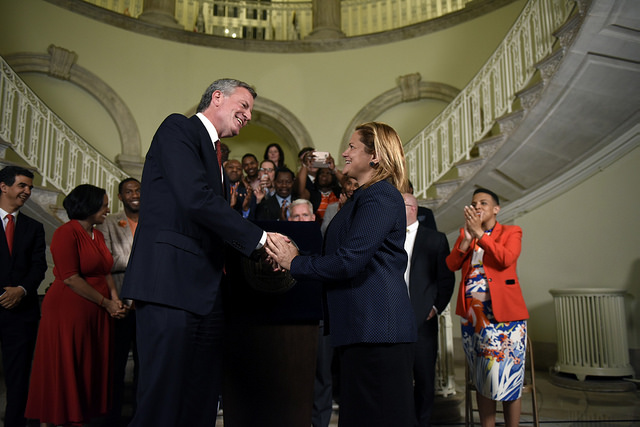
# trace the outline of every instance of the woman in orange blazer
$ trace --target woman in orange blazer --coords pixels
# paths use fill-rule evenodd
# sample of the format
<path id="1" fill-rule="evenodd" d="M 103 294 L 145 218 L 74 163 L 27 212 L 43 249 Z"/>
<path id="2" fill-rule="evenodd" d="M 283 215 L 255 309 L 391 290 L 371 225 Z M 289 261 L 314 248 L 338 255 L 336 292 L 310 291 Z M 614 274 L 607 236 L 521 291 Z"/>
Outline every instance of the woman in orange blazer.
<path id="1" fill-rule="evenodd" d="M 457 300 L 456 314 L 462 317 L 462 340 L 469 368 L 469 375 L 477 390 L 477 399 L 482 427 L 495 426 L 496 401 L 502 401 L 507 427 L 517 426 L 519 422 L 526 346 L 526 320 L 529 316 L 522 294 L 516 271 L 517 260 L 521 251 L 522 229 L 517 226 L 500 225 L 496 220 L 500 208 L 498 196 L 490 190 L 480 188 L 474 191 L 471 206 L 464 206 L 465 223 L 452 251 L 445 261 L 452 272 L 462 268 L 462 277 Z"/>

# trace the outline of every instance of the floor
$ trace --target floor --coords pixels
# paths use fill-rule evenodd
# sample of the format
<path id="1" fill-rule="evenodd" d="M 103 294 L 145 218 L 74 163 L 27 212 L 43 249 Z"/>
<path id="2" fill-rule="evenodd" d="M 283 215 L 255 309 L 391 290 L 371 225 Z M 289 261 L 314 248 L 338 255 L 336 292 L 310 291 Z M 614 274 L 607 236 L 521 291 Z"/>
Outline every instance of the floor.
<path id="1" fill-rule="evenodd" d="M 552 378 L 550 374 L 545 372 L 536 372 L 536 383 L 540 425 L 546 427 L 615 427 L 640 426 L 640 384 L 637 384 L 634 391 L 618 392 L 601 392 L 576 390 L 558 386 L 552 383 Z M 459 402 L 458 411 L 454 414 L 447 414 L 448 421 L 434 422 L 431 426 L 464 426 L 464 366 L 456 366 L 456 395 L 453 399 Z M 530 395 L 525 395 L 522 402 L 523 412 L 521 418 L 521 426 L 533 425 L 531 399 Z M 334 411 L 331 419 L 330 426 L 338 426 L 338 415 L 337 408 L 334 404 Z M 218 416 L 215 427 L 224 427 L 222 416 Z M 475 425 L 479 426 L 478 414 L 474 411 Z M 503 421 L 498 413 L 498 424 Z"/>
<path id="2" fill-rule="evenodd" d="M 587 391 L 572 389 L 555 385 L 559 381 L 553 381 L 551 374 L 544 372 L 536 372 L 536 382 L 539 423 L 543 427 L 623 427 L 640 426 L 640 384 L 636 381 L 631 383 L 636 385 L 633 391 L 617 392 Z M 465 426 L 464 413 L 464 366 L 456 366 L 456 395 L 453 399 L 459 401 L 458 412 L 446 415 L 447 421 L 434 422 L 431 426 Z M 521 426 L 533 425 L 531 397 L 529 393 L 523 396 Z M 331 419 L 330 426 L 338 426 L 338 415 L 337 408 L 334 404 L 334 411 Z M 215 427 L 224 427 L 222 416 L 218 416 Z M 475 425 L 479 426 L 478 414 L 474 411 Z M 570 379 L 562 381 L 570 386 L 575 382 Z M 498 414 L 498 424 L 502 423 L 501 414 Z M 597 382 L 593 388 L 598 388 Z"/>
<path id="3" fill-rule="evenodd" d="M 640 426 L 640 384 L 636 381 L 631 391 L 619 392 L 585 391 L 572 389 L 555 385 L 552 376 L 547 372 L 536 372 L 536 379 L 540 424 L 545 427 L 613 427 Z M 456 377 L 456 396 L 451 399 L 459 404 L 456 409 L 447 410 L 446 421 L 433 422 L 432 426 L 464 426 L 464 367 L 460 365 L 455 367 Z M 521 425 L 533 425 L 532 418 L 530 394 L 523 396 Z M 0 385 L 0 413 L 4 412 L 5 391 L 3 381 Z M 337 407 L 335 409 L 329 426 L 337 426 L 338 419 Z M 221 414 L 215 422 L 215 427 L 224 427 L 223 419 Z M 130 415 L 131 407 L 127 405 L 124 409 L 125 415 Z M 91 425 L 105 427 L 103 423 L 97 421 Z M 127 423 L 128 417 L 123 417 L 123 426 Z M 502 421 L 498 413 L 498 423 Z M 477 425 L 477 413 L 474 413 Z M 29 425 L 37 426 L 37 422 Z M 569 380 L 569 386 L 574 381 Z"/>

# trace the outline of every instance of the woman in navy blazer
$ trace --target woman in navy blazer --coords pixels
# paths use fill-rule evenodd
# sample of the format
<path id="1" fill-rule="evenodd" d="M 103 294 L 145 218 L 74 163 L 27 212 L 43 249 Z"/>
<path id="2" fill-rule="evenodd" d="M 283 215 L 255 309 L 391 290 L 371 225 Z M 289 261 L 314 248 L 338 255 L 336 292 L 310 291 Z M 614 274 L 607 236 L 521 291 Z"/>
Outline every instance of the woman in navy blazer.
<path id="1" fill-rule="evenodd" d="M 407 184 L 402 144 L 396 132 L 386 124 L 371 122 L 358 126 L 350 139 L 348 148 L 342 155 L 346 163 L 343 173 L 356 179 L 361 187 L 353 193 L 353 200 L 343 206 L 333 219 L 326 232 L 324 256 L 299 256 L 295 247 L 268 239 L 267 251 L 283 268 L 289 269 L 293 277 L 302 280 L 322 280 L 325 284 L 328 308 L 327 323 L 330 330 L 332 345 L 337 348 L 340 365 L 340 426 L 411 426 L 413 421 L 412 368 L 413 344 L 416 340 L 416 323 L 404 278 L 407 260 L 404 244 L 406 232 L 406 215 L 401 191 L 406 191 Z"/>

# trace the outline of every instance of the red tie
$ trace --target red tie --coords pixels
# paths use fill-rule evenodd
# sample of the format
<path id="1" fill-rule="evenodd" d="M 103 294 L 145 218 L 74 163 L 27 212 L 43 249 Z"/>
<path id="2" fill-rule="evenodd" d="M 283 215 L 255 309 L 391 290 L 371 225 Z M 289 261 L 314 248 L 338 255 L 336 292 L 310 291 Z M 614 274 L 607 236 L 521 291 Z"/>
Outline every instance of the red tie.
<path id="1" fill-rule="evenodd" d="M 14 234 L 15 226 L 14 218 L 12 214 L 8 214 L 7 217 L 8 221 L 6 225 L 5 232 L 7 240 L 7 242 L 10 254 L 11 254 L 13 245 Z"/>
<path id="2" fill-rule="evenodd" d="M 221 144 L 220 140 L 217 140 L 215 143 L 215 147 L 217 158 L 219 165 L 220 168 L 222 168 L 222 161 Z"/>
<path id="3" fill-rule="evenodd" d="M 222 177 L 221 182 L 223 192 L 223 196 L 226 198 L 226 192 L 224 182 L 224 175 L 222 162 L 221 143 L 219 139 L 215 141 L 215 149 L 219 166 L 220 167 L 221 179 Z"/>

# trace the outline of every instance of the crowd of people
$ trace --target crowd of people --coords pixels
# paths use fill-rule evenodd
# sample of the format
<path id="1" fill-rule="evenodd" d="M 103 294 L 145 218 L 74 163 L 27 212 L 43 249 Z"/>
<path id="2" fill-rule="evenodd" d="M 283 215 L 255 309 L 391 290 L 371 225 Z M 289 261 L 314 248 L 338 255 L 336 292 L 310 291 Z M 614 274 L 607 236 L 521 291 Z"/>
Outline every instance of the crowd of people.
<path id="1" fill-rule="evenodd" d="M 250 152 L 236 160 L 220 139 L 234 136 L 249 122 L 256 93 L 248 84 L 227 78 L 213 82 L 204 93 L 195 115 L 189 118 L 176 114 L 167 117 L 155 134 L 145 162 L 141 181 L 130 177 L 119 183 L 118 196 L 124 211 L 111 216 L 106 190 L 85 183 L 74 188 L 62 202 L 70 220 L 55 231 L 50 244 L 55 281 L 48 288 L 39 311 L 37 290 L 46 270 L 44 227 L 20 211 L 32 193 L 34 173 L 12 165 L 0 170 L 0 214 L 3 226 L 0 241 L 0 341 L 7 393 L 5 426 L 25 426 L 28 418 L 50 426 L 84 425 L 99 417 L 109 426 L 120 426 L 123 405 L 125 369 L 131 352 L 134 357 L 134 415 L 129 426 L 214 426 L 222 389 L 224 317 L 220 283 L 225 273 L 225 258 L 241 256 L 262 260 L 276 272 L 287 271 L 294 279 L 320 281 L 324 287 L 325 311 L 319 330 L 312 426 L 328 427 L 332 409 L 333 363 L 338 365 L 339 426 L 429 426 L 433 409 L 438 338 L 438 316 L 447 306 L 454 290 L 454 271 L 463 270 L 455 312 L 461 317 L 463 344 L 483 426 L 495 425 L 496 401 L 503 402 L 507 427 L 518 425 L 524 370 L 527 313 L 516 271 L 523 230 L 496 222 L 501 202 L 493 191 L 479 187 L 462 213 L 464 222 L 451 252 L 445 235 L 436 229 L 433 211 L 419 206 L 406 173 L 402 142 L 393 128 L 377 121 L 357 125 L 342 156 L 345 166 L 338 170 L 332 155 L 305 146 L 290 169 L 277 142 L 266 146 L 262 160 Z M 301 254 L 289 236 L 261 230 L 253 221 L 318 222 L 325 240 L 321 255 Z"/>

